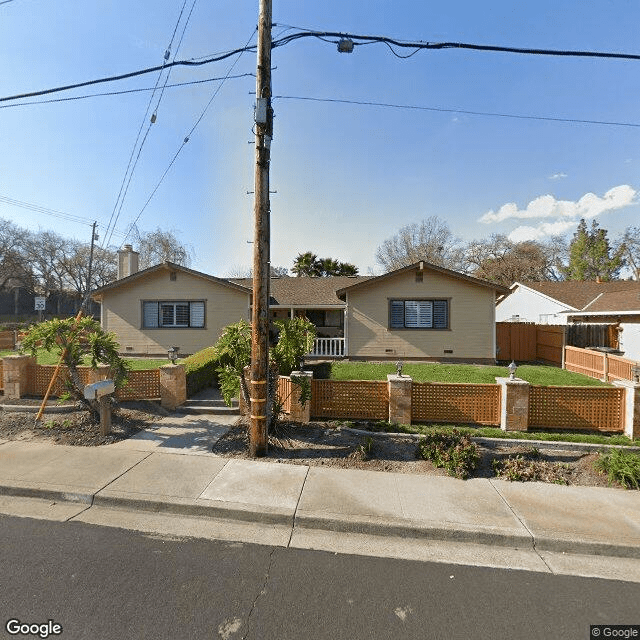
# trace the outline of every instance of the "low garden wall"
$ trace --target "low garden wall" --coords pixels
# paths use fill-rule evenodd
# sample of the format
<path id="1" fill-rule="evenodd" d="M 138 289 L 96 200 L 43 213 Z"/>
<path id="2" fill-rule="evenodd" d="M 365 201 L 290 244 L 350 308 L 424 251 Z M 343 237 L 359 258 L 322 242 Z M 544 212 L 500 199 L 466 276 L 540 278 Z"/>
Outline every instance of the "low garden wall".
<path id="1" fill-rule="evenodd" d="M 640 384 L 621 382 L 615 387 L 545 387 L 532 385 L 519 379 L 497 378 L 497 384 L 473 384 L 419 383 L 406 376 L 390 375 L 388 381 L 360 381 L 312 380 L 309 419 L 319 418 L 385 420 L 393 423 L 430 422 L 491 425 L 498 426 L 505 430 L 526 430 L 530 428 L 565 429 L 610 432 L 623 432 L 633 438 L 640 437 Z M 292 388 L 296 386 L 289 377 L 280 377 L 278 391 L 287 413 L 291 411 Z"/>
<path id="2" fill-rule="evenodd" d="M 172 409 L 186 401 L 186 381 L 185 370 L 182 365 L 167 365 L 154 369 L 129 371 L 126 384 L 115 392 L 116 398 L 123 401 L 132 400 L 160 400 L 163 406 Z M 56 365 L 37 365 L 33 358 L 26 356 L 9 356 L 0 361 L 0 378 L 5 397 L 16 398 L 27 396 L 44 397 L 54 374 Z M 81 381 L 84 385 L 109 378 L 109 366 L 99 366 L 96 370 L 82 366 L 78 368 Z M 58 397 L 65 393 L 69 374 L 67 367 L 62 366 L 51 391 L 52 397 Z"/>

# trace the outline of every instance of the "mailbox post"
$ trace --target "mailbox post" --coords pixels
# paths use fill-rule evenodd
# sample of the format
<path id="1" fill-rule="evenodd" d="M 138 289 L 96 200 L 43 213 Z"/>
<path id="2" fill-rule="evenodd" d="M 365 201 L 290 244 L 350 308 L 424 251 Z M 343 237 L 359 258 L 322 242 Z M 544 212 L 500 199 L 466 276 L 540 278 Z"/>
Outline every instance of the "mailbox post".
<path id="1" fill-rule="evenodd" d="M 111 405 L 109 397 L 115 392 L 115 384 L 113 380 L 103 380 L 85 386 L 84 391 L 84 395 L 87 400 L 97 400 L 99 404 L 100 412 L 101 435 L 108 435 L 111 431 Z"/>

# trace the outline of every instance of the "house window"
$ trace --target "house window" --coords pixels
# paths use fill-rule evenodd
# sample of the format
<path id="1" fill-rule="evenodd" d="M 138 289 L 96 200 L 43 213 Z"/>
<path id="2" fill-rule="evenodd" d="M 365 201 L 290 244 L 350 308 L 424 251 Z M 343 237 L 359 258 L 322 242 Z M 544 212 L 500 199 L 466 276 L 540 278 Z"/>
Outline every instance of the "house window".
<path id="1" fill-rule="evenodd" d="M 391 300 L 389 312 L 389 325 L 391 329 L 449 329 L 449 300 Z"/>
<path id="2" fill-rule="evenodd" d="M 205 305 L 204 301 L 145 301 L 143 304 L 143 328 L 204 328 L 205 324 Z"/>

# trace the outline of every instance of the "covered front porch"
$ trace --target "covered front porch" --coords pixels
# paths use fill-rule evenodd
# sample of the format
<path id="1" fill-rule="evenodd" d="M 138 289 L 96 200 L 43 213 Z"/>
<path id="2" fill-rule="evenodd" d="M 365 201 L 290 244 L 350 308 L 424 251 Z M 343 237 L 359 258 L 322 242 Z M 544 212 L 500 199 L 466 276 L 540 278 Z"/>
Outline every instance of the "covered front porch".
<path id="1" fill-rule="evenodd" d="M 306 317 L 316 328 L 317 336 L 314 342 L 314 347 L 307 357 L 336 358 L 346 357 L 347 353 L 347 341 L 345 333 L 345 308 L 341 306 L 316 307 L 312 308 L 297 306 L 281 306 L 271 308 L 271 320 L 278 320 L 300 316 Z"/>

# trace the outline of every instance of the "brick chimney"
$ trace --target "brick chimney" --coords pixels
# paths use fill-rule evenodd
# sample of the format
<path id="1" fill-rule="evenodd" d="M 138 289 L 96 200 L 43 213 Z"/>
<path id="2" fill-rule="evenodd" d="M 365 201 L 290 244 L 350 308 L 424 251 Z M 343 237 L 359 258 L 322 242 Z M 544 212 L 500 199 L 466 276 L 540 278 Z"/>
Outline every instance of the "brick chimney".
<path id="1" fill-rule="evenodd" d="M 121 279 L 134 274 L 138 271 L 139 257 L 139 253 L 133 250 L 132 246 L 129 244 L 125 244 L 122 249 L 118 251 L 118 271 L 117 278 Z"/>

